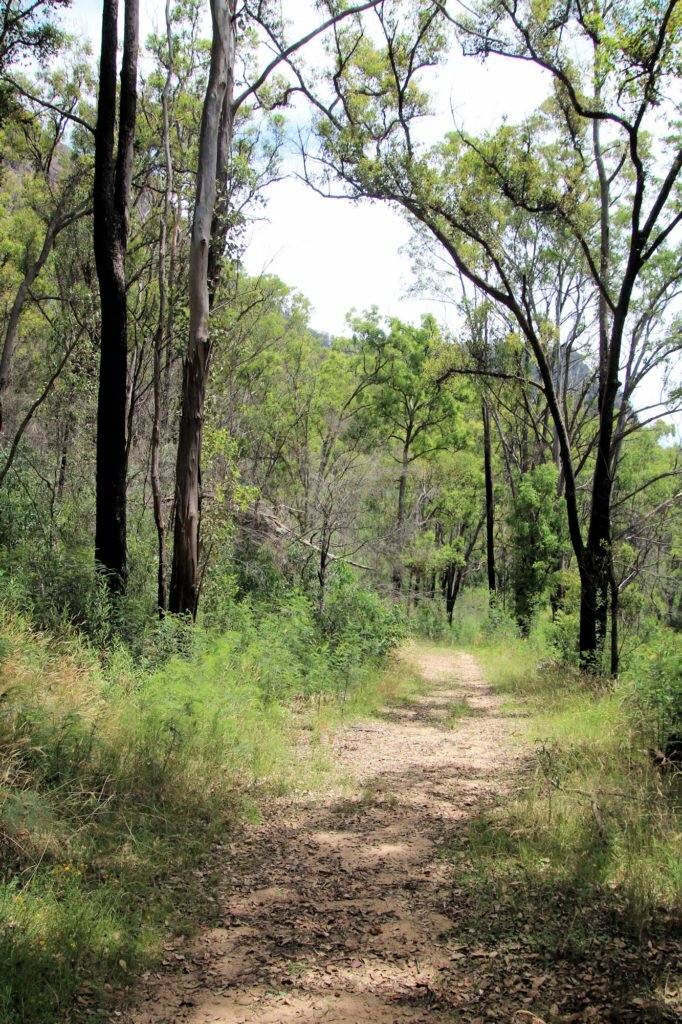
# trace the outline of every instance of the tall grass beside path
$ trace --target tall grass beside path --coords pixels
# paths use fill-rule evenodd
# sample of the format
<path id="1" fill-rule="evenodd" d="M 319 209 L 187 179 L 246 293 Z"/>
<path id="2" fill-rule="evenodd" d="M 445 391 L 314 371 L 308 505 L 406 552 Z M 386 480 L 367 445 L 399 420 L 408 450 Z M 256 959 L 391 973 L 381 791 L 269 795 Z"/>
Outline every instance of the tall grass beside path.
<path id="1" fill-rule="evenodd" d="M 295 602 L 271 617 L 242 608 L 232 631 L 219 637 L 198 633 L 191 654 L 173 656 L 152 671 L 139 669 L 122 648 L 111 651 L 104 661 L 76 635 L 60 639 L 36 632 L 25 620 L 0 607 L 0 1024 L 49 1024 L 58 1020 L 104 1020 L 116 992 L 162 955 L 167 930 L 190 930 L 196 920 L 210 921 L 213 911 L 211 846 L 225 839 L 270 796 L 312 788 L 326 769 L 324 738 L 342 717 L 372 713 L 390 692 L 411 685 L 410 672 L 386 673 L 377 658 L 357 653 L 360 645 L 330 641 L 319 629 L 305 601 Z"/>

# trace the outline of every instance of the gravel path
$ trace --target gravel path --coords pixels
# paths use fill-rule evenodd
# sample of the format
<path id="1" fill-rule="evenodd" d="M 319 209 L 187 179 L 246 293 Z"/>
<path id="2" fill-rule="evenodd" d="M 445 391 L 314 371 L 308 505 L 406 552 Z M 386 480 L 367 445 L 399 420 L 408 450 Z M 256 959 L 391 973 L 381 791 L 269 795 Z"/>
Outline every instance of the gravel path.
<path id="1" fill-rule="evenodd" d="M 268 818 L 226 849 L 225 892 L 216 891 L 221 927 L 204 930 L 190 943 L 172 945 L 164 971 L 148 975 L 140 990 L 131 1024 L 357 1024 L 438 1024 L 453 1021 L 452 1011 L 440 997 L 443 974 L 458 956 L 446 945 L 450 922 L 444 911 L 448 868 L 438 854 L 439 844 L 485 799 L 499 795 L 516 764 L 508 742 L 511 726 L 470 655 L 421 645 L 408 654 L 429 684 L 428 693 L 411 706 L 390 708 L 382 718 L 346 727 L 337 734 L 333 748 L 340 773 L 352 781 L 344 793 L 327 793 L 274 807 Z M 451 727 L 446 720 L 454 704 L 467 703 L 469 711 Z"/>

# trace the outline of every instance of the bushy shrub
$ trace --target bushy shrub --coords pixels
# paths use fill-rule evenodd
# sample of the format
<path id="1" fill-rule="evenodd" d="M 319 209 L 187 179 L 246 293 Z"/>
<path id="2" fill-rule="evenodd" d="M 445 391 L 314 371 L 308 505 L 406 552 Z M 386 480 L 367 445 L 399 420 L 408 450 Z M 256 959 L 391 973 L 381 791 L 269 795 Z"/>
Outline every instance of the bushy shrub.
<path id="1" fill-rule="evenodd" d="M 105 579 L 96 572 L 91 553 L 77 550 L 69 553 L 56 549 L 36 548 L 31 557 L 24 560 L 22 564 L 14 564 L 8 558 L 0 581 L 0 596 L 11 603 L 16 610 L 28 614 L 37 627 L 61 634 L 76 626 L 98 645 L 103 645 L 111 639 L 113 627 L 109 595 Z"/>
<path id="2" fill-rule="evenodd" d="M 561 575 L 561 604 L 554 612 L 551 623 L 548 629 L 548 639 L 560 664 L 567 666 L 575 666 L 578 662 L 579 611 L 580 601 L 580 582 L 578 571 L 574 570 L 564 570 Z"/>
<path id="3" fill-rule="evenodd" d="M 483 624 L 483 632 L 486 637 L 497 640 L 508 639 L 512 640 L 519 637 L 519 626 L 514 616 L 504 608 L 499 600 L 493 598 L 490 602 L 487 618 Z"/>
<path id="4" fill-rule="evenodd" d="M 625 676 L 634 710 L 643 728 L 658 746 L 663 748 L 670 737 L 682 733 L 682 635 L 661 627 L 659 634 L 632 657 Z"/>
<path id="5" fill-rule="evenodd" d="M 417 636 L 438 640 L 448 638 L 450 631 L 445 606 L 441 600 L 420 600 L 412 612 L 409 623 L 411 632 Z"/>
<path id="6" fill-rule="evenodd" d="M 334 647 L 354 650 L 360 660 L 369 657 L 381 657 L 405 636 L 405 625 L 400 611 L 373 591 L 362 586 L 348 568 L 337 564 L 330 578 L 322 624 L 326 636 Z"/>

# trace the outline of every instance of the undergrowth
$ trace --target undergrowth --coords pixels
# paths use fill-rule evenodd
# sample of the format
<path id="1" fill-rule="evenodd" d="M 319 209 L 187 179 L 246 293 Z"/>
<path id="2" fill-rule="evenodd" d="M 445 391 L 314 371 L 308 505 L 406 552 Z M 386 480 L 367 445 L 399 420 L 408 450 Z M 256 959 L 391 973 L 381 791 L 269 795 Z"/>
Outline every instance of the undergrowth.
<path id="1" fill-rule="evenodd" d="M 682 920 L 682 777 L 675 771 L 660 771 L 651 750 L 661 741 L 661 717 L 670 704 L 659 695 L 681 685 L 669 671 L 665 688 L 661 677 L 634 661 L 620 682 L 585 675 L 555 662 L 541 629 L 525 640 L 508 631 L 480 633 L 472 649 L 496 691 L 505 696 L 518 717 L 517 736 L 535 752 L 524 781 L 504 802 L 482 814 L 470 831 L 469 844 L 474 873 L 482 879 L 523 879 L 531 889 L 579 892 L 608 909 L 620 928 L 642 941 L 658 930 L 672 928 Z M 670 634 L 660 640 L 668 670 L 673 662 L 670 646 L 680 650 L 680 638 Z"/>
<path id="2" fill-rule="evenodd" d="M 325 738 L 343 716 L 373 713 L 385 699 L 395 699 L 414 686 L 414 673 L 406 666 L 383 672 L 377 658 L 393 641 L 368 628 L 353 644 L 350 630 L 321 631 L 306 600 L 293 598 L 284 608 L 267 612 L 236 606 L 230 632 L 217 636 L 196 630 L 183 652 L 161 659 L 134 660 L 125 648 L 113 646 L 104 658 L 75 632 L 60 638 L 38 631 L 0 605 L 0 1021 L 5 1024 L 41 1024 L 64 1019 L 103 1019 L 116 992 L 159 956 L 167 928 L 191 927 L 192 918 L 212 919 L 211 846 L 256 813 L 264 796 L 311 788 L 325 769 Z"/>
<path id="3" fill-rule="evenodd" d="M 574 1004 L 569 998 L 556 1019 L 570 1019 L 589 1005 L 611 1006 L 619 1021 L 678 1021 L 682 1012 L 682 979 L 673 969 L 682 920 L 682 776 L 672 764 L 661 770 L 660 749 L 679 726 L 682 650 L 680 635 L 662 630 L 628 662 L 619 681 L 581 674 L 576 667 L 562 663 L 549 622 L 536 623 L 529 637 L 521 638 L 510 619 L 499 612 L 487 615 L 479 597 L 472 595 L 450 642 L 472 652 L 512 717 L 516 739 L 531 753 L 520 776 L 509 777 L 509 793 L 492 803 L 485 801 L 475 816 L 448 841 L 447 854 L 455 867 L 452 900 L 457 935 L 475 933 L 491 950 L 510 949 L 519 969 L 553 977 L 556 963 L 576 977 Z"/>

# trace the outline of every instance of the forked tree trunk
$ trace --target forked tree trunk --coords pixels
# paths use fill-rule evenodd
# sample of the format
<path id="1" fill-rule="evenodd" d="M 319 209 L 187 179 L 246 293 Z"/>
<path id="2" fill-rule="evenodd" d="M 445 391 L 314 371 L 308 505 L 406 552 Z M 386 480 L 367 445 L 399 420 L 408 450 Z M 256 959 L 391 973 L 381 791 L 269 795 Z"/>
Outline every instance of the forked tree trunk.
<path id="1" fill-rule="evenodd" d="M 212 237 L 218 181 L 223 155 L 229 151 L 232 138 L 232 101 L 235 38 L 234 33 L 233 0 L 211 0 L 213 33 L 209 75 L 200 129 L 196 200 L 190 243 L 189 278 L 189 298 L 190 316 L 188 350 L 184 366 L 182 407 L 176 470 L 174 546 L 169 609 L 175 613 L 196 615 L 199 552 L 200 466 L 205 397 L 210 357 L 209 316 L 209 268 L 213 262 L 212 246 L 218 241 Z"/>
<path id="2" fill-rule="evenodd" d="M 610 473 L 612 424 L 606 422 L 615 401 L 615 394 L 609 386 L 609 354 L 613 347 L 609 323 L 610 315 L 604 292 L 600 291 L 598 298 L 599 352 L 598 397 L 599 431 L 587 541 L 580 567 L 581 587 L 579 647 L 581 663 L 584 668 L 595 670 L 599 668 L 607 630 L 611 556 L 611 477 Z M 592 142 L 598 177 L 600 198 L 600 241 L 599 272 L 602 280 L 607 282 L 611 255 L 609 214 L 610 186 L 604 163 L 599 120 L 592 123 Z M 597 82 L 596 94 L 600 95 L 600 88 Z"/>
<path id="3" fill-rule="evenodd" d="M 210 359 L 209 313 L 219 280 L 227 225 L 226 211 L 229 155 L 232 147 L 234 114 L 249 96 L 254 95 L 281 63 L 331 26 L 376 5 L 380 0 L 370 0 L 337 13 L 274 57 L 256 80 L 234 100 L 235 22 L 236 0 L 211 0 L 212 42 L 208 82 L 203 108 L 200 132 L 196 198 L 190 244 L 189 279 L 189 335 L 183 382 L 183 396 L 176 468 L 174 546 L 170 594 L 170 611 L 196 616 L 199 592 L 198 577 L 201 486 L 200 465 L 205 396 Z M 253 15 L 256 21 L 267 22 L 267 5 L 258 5 L 258 13 Z"/>
<path id="4" fill-rule="evenodd" d="M 449 626 L 452 626 L 454 609 L 468 565 L 470 559 L 478 538 L 484 519 L 480 519 L 465 551 L 462 564 L 456 570 L 454 566 L 450 567 L 446 583 L 446 609 Z"/>
<path id="5" fill-rule="evenodd" d="M 127 378 L 127 307 L 125 270 L 137 97 L 138 26 L 139 22 L 138 0 L 125 0 L 124 42 L 121 79 L 118 145 L 115 158 L 116 83 L 118 0 L 104 0 L 103 12 L 93 201 L 95 258 L 99 283 L 101 312 L 101 349 L 97 417 L 95 558 L 108 577 L 113 592 L 124 589 L 127 575 L 126 554 L 126 487 L 127 465 L 126 427 Z"/>

